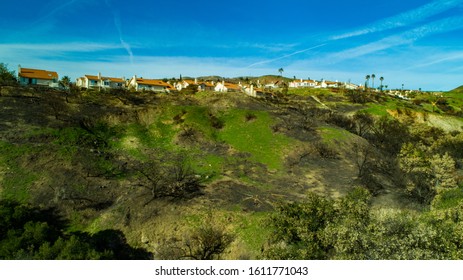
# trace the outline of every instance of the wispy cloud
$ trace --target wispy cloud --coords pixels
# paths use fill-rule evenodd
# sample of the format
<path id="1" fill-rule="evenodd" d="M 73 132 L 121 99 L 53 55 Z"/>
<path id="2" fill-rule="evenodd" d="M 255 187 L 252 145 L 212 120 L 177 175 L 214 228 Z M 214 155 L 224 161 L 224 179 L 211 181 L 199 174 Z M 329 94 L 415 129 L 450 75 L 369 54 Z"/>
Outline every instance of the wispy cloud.
<path id="1" fill-rule="evenodd" d="M 459 60 L 463 61 L 463 51 L 456 51 L 452 52 L 440 53 L 438 55 L 430 56 L 432 57 L 427 57 L 427 62 L 416 64 L 406 69 L 409 69 L 428 68 L 429 66 L 433 66 L 439 64 L 444 64 L 450 62 L 461 61 Z"/>
<path id="2" fill-rule="evenodd" d="M 463 5 L 463 0 L 448 0 L 444 1 L 440 0 L 437 0 L 410 11 L 399 14 L 398 15 L 383 19 L 365 27 L 349 32 L 338 35 L 333 36 L 329 39 L 334 40 L 344 39 L 357 36 L 384 31 L 400 27 L 408 26 L 412 24 L 418 23 L 428 18 L 438 14 L 442 13 L 451 9 Z"/>
<path id="3" fill-rule="evenodd" d="M 381 20 L 353 31 L 333 36 L 327 39 L 323 43 L 316 46 L 301 50 L 296 51 L 273 59 L 264 60 L 251 64 L 245 68 L 250 68 L 259 65 L 266 64 L 291 57 L 328 44 L 331 42 L 352 37 L 374 33 L 418 23 L 428 18 L 459 6 L 463 5 L 463 0 L 437 0 L 410 11 L 406 12 L 387 18 Z M 356 57 L 400 45 L 407 44 L 434 33 L 449 31 L 461 28 L 461 17 L 455 17 L 438 21 L 418 27 L 400 34 L 387 37 L 375 42 L 354 48 L 329 56 L 329 60 L 340 59 L 346 59 Z"/>
<path id="4" fill-rule="evenodd" d="M 288 54 L 272 59 L 260 61 L 249 65 L 246 67 L 244 68 L 251 68 L 255 66 L 260 65 L 266 64 L 280 60 L 287 58 L 303 53 L 307 52 L 311 50 L 325 46 L 328 43 L 323 43 L 325 44 L 320 44 L 312 47 L 301 50 L 296 51 L 289 54 Z"/>
<path id="5" fill-rule="evenodd" d="M 334 63 L 342 60 L 349 59 L 365 55 L 405 44 L 410 44 L 422 38 L 436 34 L 450 32 L 456 30 L 463 29 L 463 17 L 458 16 L 456 17 L 451 17 L 429 23 L 413 29 L 394 35 L 382 39 L 378 41 L 367 44 L 330 55 L 327 59 Z"/>
<path id="6" fill-rule="evenodd" d="M 53 8 L 46 14 L 38 19 L 34 24 L 37 24 L 48 20 L 52 18 L 58 13 L 64 10 L 66 8 L 81 0 L 71 0 L 63 3 L 61 2 L 60 4 Z"/>

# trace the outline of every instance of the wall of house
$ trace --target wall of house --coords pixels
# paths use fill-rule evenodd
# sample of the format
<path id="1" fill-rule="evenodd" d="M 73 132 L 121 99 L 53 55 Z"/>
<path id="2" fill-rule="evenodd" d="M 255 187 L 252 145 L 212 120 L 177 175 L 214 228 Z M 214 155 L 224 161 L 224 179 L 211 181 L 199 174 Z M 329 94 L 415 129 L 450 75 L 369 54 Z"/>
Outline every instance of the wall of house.
<path id="1" fill-rule="evenodd" d="M 41 79 L 29 78 L 20 77 L 19 80 L 20 84 L 23 85 L 36 85 L 53 87 L 57 87 L 59 86 L 58 81 Z"/>

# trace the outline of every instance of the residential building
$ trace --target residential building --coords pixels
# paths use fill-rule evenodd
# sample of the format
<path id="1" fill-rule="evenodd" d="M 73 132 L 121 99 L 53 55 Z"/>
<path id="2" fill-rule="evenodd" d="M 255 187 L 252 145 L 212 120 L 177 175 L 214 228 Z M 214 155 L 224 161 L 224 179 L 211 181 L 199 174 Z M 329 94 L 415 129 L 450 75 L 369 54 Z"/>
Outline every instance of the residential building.
<path id="1" fill-rule="evenodd" d="M 172 91 L 176 89 L 172 86 L 172 85 L 161 80 L 151 79 L 137 78 L 137 76 L 133 76 L 129 81 L 128 83 L 128 87 L 137 91 L 147 91 L 160 92 L 167 93 Z"/>
<path id="2" fill-rule="evenodd" d="M 240 84 L 234 84 L 223 81 L 222 82 L 218 82 L 215 87 L 214 90 L 218 92 L 241 92 L 242 88 Z"/>
<path id="3" fill-rule="evenodd" d="M 201 91 L 214 91 L 215 87 L 214 82 L 210 82 L 207 81 L 203 82 L 198 82 L 198 90 Z"/>
<path id="4" fill-rule="evenodd" d="M 53 71 L 34 69 L 26 68 L 22 68 L 19 64 L 18 69 L 18 80 L 21 85 L 29 85 L 46 86 L 50 87 L 55 88 L 59 87 L 59 77 L 57 72 Z"/>
<path id="5" fill-rule="evenodd" d="M 184 80 L 182 79 L 174 85 L 177 90 L 180 91 L 183 89 L 184 89 L 191 85 L 195 85 L 197 84 L 197 80 Z"/>
<path id="6" fill-rule="evenodd" d="M 86 75 L 82 77 L 76 79 L 76 85 L 81 88 L 92 89 L 92 88 L 97 89 L 105 89 L 120 88 L 124 88 L 125 86 L 125 78 L 103 77 L 100 72 L 97 76 L 90 75 Z"/>
<path id="7" fill-rule="evenodd" d="M 299 80 L 295 80 L 291 82 L 290 82 L 288 86 L 291 88 L 314 88 L 318 86 L 318 82 L 314 80 L 305 80 L 301 79 Z"/>

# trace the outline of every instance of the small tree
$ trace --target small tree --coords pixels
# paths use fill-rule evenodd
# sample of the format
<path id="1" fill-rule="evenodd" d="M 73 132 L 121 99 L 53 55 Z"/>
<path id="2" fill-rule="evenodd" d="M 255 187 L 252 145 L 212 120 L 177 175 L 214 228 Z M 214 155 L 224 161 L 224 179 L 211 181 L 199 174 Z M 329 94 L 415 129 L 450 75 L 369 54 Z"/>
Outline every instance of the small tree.
<path id="1" fill-rule="evenodd" d="M 281 68 L 277 71 L 281 74 L 279 75 L 282 76 L 282 73 L 285 71 L 283 70 L 285 69 Z"/>
<path id="2" fill-rule="evenodd" d="M 454 188 L 458 186 L 455 177 L 455 161 L 447 153 L 443 155 L 429 155 L 429 150 L 422 146 L 417 146 L 407 142 L 400 151 L 399 160 L 400 167 L 405 176 L 405 183 L 408 191 L 413 198 L 423 203 L 430 203 L 434 198 L 434 197 L 445 189 Z"/>
<path id="3" fill-rule="evenodd" d="M 61 87 L 66 88 L 64 89 L 69 89 L 71 84 L 71 80 L 69 76 L 66 76 L 62 77 L 62 78 L 59 83 Z"/>
<path id="4" fill-rule="evenodd" d="M 226 231 L 224 226 L 213 220 L 210 215 L 201 225 L 194 229 L 192 231 L 180 238 L 173 237 L 166 240 L 157 248 L 157 257 L 160 259 L 172 259 L 195 260 L 213 260 L 220 259 L 223 254 L 235 239 L 234 235 Z"/>
<path id="5" fill-rule="evenodd" d="M 159 158 L 152 157 L 151 155 L 148 161 L 141 163 L 135 168 L 140 175 L 145 179 L 139 184 L 149 192 L 147 194 L 152 198 L 144 204 L 146 205 L 158 198 L 170 198 L 176 200 L 187 199 L 199 194 L 201 178 L 195 175 L 187 158 L 183 155 L 175 155 L 170 157 L 166 156 Z"/>
<path id="6" fill-rule="evenodd" d="M 8 69 L 8 65 L 3 63 L 0 63 L 0 85 L 16 85 L 17 83 L 15 72 Z"/>

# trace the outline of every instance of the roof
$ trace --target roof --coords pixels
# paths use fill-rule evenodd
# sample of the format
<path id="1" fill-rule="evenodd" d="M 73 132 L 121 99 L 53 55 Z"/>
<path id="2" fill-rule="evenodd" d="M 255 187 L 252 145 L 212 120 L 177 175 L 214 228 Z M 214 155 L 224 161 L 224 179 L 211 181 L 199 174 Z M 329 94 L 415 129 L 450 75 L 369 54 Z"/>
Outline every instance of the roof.
<path id="1" fill-rule="evenodd" d="M 44 70 L 34 69 L 24 68 L 20 68 L 20 70 L 19 77 L 30 78 L 49 80 L 58 79 L 58 75 L 57 72 Z"/>
<path id="2" fill-rule="evenodd" d="M 306 82 L 311 83 L 316 83 L 316 81 L 312 80 L 301 80 L 303 81 L 299 80 L 296 80 L 292 82 L 295 83 L 308 83 Z"/>
<path id="3" fill-rule="evenodd" d="M 137 78 L 136 81 L 139 84 L 147 85 L 156 86 L 170 87 L 170 84 L 167 83 L 161 80 L 145 79 L 141 78 Z"/>
<path id="4" fill-rule="evenodd" d="M 108 77 L 101 77 L 101 80 L 105 81 L 109 80 L 109 81 L 117 83 L 121 83 L 125 82 L 122 78 Z M 85 78 L 87 78 L 89 80 L 93 80 L 97 81 L 99 80 L 99 76 L 89 75 L 85 75 Z M 84 78 L 84 77 L 80 78 L 80 79 Z"/>
<path id="5" fill-rule="evenodd" d="M 122 83 L 126 82 L 121 78 L 107 77 L 102 77 L 102 80 L 108 80 L 115 83 Z"/>
<path id="6" fill-rule="evenodd" d="M 203 85 L 205 85 L 207 87 L 214 87 L 214 84 L 210 82 L 201 82 L 198 84 Z"/>
<path id="7" fill-rule="evenodd" d="M 85 75 L 86 78 L 90 80 L 99 80 L 99 77 L 98 76 L 90 75 Z"/>
<path id="8" fill-rule="evenodd" d="M 241 87 L 239 85 L 230 83 L 225 83 L 224 86 L 229 89 L 232 89 L 241 90 Z"/>
<path id="9" fill-rule="evenodd" d="M 182 80 L 185 82 L 191 85 L 194 84 L 196 84 L 194 80 Z"/>

